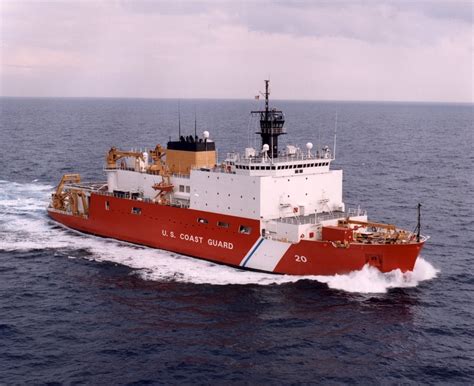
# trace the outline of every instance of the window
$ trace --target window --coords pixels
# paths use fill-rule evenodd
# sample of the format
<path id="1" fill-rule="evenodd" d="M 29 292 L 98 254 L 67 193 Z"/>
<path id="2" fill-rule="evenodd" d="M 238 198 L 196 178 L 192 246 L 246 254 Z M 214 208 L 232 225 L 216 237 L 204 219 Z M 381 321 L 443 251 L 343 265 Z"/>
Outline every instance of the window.
<path id="1" fill-rule="evenodd" d="M 186 187 L 186 193 L 190 193 L 190 186 L 186 186 L 185 189 Z"/>
<path id="2" fill-rule="evenodd" d="M 207 224 L 208 222 L 208 220 L 204 218 L 198 218 L 197 221 L 198 223 L 203 224 Z"/>
<path id="3" fill-rule="evenodd" d="M 271 169 L 274 170 L 277 168 L 275 166 L 271 166 Z"/>
<path id="4" fill-rule="evenodd" d="M 250 169 L 253 170 L 256 168 L 253 166 L 251 166 Z"/>
<path id="5" fill-rule="evenodd" d="M 184 192 L 185 191 L 184 186 L 185 185 L 179 185 L 179 192 Z"/>
<path id="6" fill-rule="evenodd" d="M 110 205 L 109 201 L 105 201 L 105 210 L 110 210 Z"/>
<path id="7" fill-rule="evenodd" d="M 247 235 L 251 234 L 252 228 L 248 226 L 240 225 L 239 228 L 239 233 L 243 234 L 247 234 Z"/>
<path id="8" fill-rule="evenodd" d="M 220 221 L 218 221 L 217 224 L 218 227 L 225 228 L 229 228 L 230 224 L 226 222 Z"/>
<path id="9" fill-rule="evenodd" d="M 136 207 L 132 207 L 131 213 L 133 214 L 140 215 L 141 213 L 141 208 Z"/>

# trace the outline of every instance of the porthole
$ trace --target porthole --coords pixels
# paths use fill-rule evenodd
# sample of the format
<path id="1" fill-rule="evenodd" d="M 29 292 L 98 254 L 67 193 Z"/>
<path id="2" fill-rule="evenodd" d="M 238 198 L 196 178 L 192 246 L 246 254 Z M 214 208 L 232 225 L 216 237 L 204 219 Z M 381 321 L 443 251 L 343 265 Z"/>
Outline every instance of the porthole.
<path id="1" fill-rule="evenodd" d="M 141 213 L 141 208 L 136 207 L 132 207 L 131 213 L 136 215 L 140 215 Z"/>
<path id="2" fill-rule="evenodd" d="M 251 234 L 252 228 L 248 226 L 240 225 L 239 228 L 239 233 L 248 235 Z"/>

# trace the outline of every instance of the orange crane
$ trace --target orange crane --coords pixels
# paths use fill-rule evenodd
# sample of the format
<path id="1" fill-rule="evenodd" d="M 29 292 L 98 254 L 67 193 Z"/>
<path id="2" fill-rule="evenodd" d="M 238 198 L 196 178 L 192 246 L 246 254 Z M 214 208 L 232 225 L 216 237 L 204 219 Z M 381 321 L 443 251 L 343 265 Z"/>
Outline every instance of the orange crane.
<path id="1" fill-rule="evenodd" d="M 107 168 L 111 168 L 112 169 L 116 168 L 116 162 L 121 159 L 127 157 L 133 157 L 137 159 L 142 159 L 140 160 L 144 161 L 144 158 L 142 152 L 123 151 L 116 149 L 118 148 L 112 147 L 108 152 L 106 158 L 107 164 Z"/>

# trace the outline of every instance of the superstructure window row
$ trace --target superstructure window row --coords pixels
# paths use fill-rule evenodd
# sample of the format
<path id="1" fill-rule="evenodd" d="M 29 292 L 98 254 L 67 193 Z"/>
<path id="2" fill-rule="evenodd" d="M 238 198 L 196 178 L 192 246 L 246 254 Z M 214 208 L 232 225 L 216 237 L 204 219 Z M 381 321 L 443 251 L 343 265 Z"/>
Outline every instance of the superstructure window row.
<path id="1" fill-rule="evenodd" d="M 238 169 L 249 170 L 275 170 L 298 169 L 311 167 L 315 167 L 328 166 L 330 162 L 320 162 L 318 163 L 297 164 L 287 165 L 281 165 L 277 166 L 273 165 L 269 166 L 256 166 L 240 165 L 236 165 L 237 170 Z"/>

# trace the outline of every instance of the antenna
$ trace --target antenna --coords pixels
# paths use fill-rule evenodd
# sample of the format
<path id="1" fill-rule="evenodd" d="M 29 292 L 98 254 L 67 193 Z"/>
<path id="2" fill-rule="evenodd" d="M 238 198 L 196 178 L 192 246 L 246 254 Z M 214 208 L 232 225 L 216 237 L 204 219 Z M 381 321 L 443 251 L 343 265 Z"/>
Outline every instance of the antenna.
<path id="1" fill-rule="evenodd" d="M 318 125 L 318 139 L 317 154 L 322 154 L 320 153 L 321 149 L 321 127 L 322 126 Z"/>
<path id="2" fill-rule="evenodd" d="M 265 116 L 265 120 L 269 119 L 268 118 L 269 106 L 269 94 L 270 96 L 269 87 L 269 80 L 265 80 Z"/>
<path id="3" fill-rule="evenodd" d="M 178 140 L 182 139 L 181 138 L 181 131 L 180 114 L 180 100 L 178 100 L 178 127 L 179 135 Z"/>
<path id="4" fill-rule="evenodd" d="M 333 160 L 337 159 L 336 158 L 336 148 L 337 132 L 338 114 L 336 110 L 335 121 L 334 138 L 333 156 Z"/>
<path id="5" fill-rule="evenodd" d="M 197 136 L 197 124 L 196 111 L 196 107 L 194 107 L 195 118 L 194 123 L 194 129 L 195 139 Z"/>

